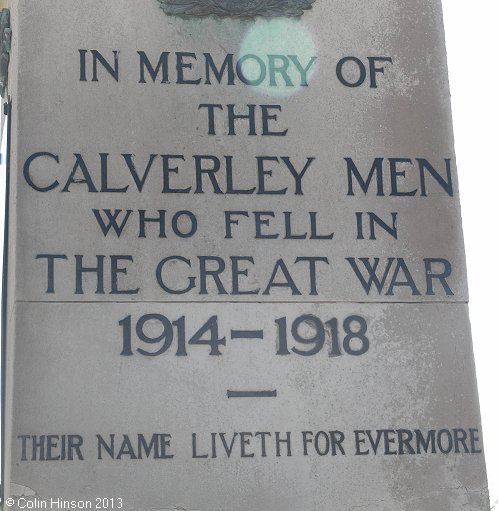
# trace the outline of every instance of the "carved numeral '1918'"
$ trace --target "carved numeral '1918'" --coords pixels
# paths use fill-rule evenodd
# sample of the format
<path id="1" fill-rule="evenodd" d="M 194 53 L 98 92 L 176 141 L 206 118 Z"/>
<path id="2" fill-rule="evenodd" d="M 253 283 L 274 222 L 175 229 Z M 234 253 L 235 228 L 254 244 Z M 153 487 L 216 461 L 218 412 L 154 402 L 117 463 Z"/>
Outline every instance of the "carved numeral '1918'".
<path id="1" fill-rule="evenodd" d="M 324 322 L 317 317 L 312 315 L 303 315 L 294 320 L 291 326 L 291 334 L 294 341 L 302 347 L 309 347 L 305 350 L 295 346 L 290 351 L 302 356 L 311 356 L 320 352 L 325 346 L 327 329 L 331 336 L 331 344 L 328 356 L 337 357 L 346 354 L 354 356 L 364 355 L 369 350 L 370 342 L 366 335 L 367 331 L 367 322 L 363 317 L 355 315 L 347 317 L 343 322 L 343 330 L 345 334 L 341 343 L 337 317 Z M 278 355 L 289 355 L 287 318 L 283 317 L 276 320 L 278 335 Z"/>

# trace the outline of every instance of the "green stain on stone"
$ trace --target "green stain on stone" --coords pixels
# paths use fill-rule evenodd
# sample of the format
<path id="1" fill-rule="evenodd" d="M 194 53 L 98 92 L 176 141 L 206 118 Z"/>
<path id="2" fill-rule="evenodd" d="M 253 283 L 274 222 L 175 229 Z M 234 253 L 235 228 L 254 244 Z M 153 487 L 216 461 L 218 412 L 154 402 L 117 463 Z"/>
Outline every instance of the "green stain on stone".
<path id="1" fill-rule="evenodd" d="M 301 63 L 305 66 L 315 55 L 315 46 L 313 38 L 302 22 L 296 19 L 277 18 L 269 20 L 261 19 L 255 21 L 248 31 L 241 45 L 239 57 L 247 55 L 255 55 L 268 65 L 269 55 L 296 55 Z M 281 73 L 276 73 L 276 83 L 271 85 L 271 78 L 268 72 L 265 80 L 254 88 L 264 94 L 273 96 L 288 97 L 303 89 L 301 85 L 300 73 L 290 61 L 285 73 L 290 77 L 288 81 Z M 247 59 L 242 65 L 243 74 L 249 79 L 257 79 L 260 73 L 260 67 L 255 59 Z M 275 59 L 276 66 L 286 65 L 281 59 Z M 315 63 L 308 75 L 309 79 L 316 67 Z"/>

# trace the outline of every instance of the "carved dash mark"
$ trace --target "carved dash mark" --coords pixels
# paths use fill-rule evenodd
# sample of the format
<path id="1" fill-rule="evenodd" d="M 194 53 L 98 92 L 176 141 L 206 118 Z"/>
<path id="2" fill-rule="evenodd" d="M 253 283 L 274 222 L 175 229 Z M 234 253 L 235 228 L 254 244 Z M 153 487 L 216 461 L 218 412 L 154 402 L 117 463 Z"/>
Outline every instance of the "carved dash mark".
<path id="1" fill-rule="evenodd" d="M 234 398 L 273 398 L 277 397 L 277 390 L 269 391 L 235 391 L 227 390 L 227 396 L 229 399 Z"/>
<path id="2" fill-rule="evenodd" d="M 234 339 L 262 339 L 264 338 L 264 334 L 263 330 L 231 330 L 231 338 Z"/>

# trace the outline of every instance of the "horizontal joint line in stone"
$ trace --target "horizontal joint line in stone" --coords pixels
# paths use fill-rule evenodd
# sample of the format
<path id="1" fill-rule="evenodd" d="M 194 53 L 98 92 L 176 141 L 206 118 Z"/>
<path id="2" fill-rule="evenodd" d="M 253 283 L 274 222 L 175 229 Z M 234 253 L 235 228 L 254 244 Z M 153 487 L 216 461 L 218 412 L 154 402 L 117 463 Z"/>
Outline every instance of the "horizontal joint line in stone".
<path id="1" fill-rule="evenodd" d="M 284 304 L 300 305 L 309 304 L 343 304 L 388 305 L 402 304 L 409 305 L 432 305 L 443 304 L 452 305 L 461 304 L 465 305 L 469 304 L 469 300 L 460 300 L 448 301 L 444 300 L 426 301 L 373 301 L 339 300 L 309 301 L 305 300 L 287 301 L 241 301 L 184 301 L 147 300 L 127 301 L 107 301 L 103 300 L 89 301 L 60 301 L 38 300 L 16 300 L 13 304 L 46 304 L 73 305 L 96 304 L 102 305 L 105 304 L 138 304 L 163 304 L 167 305 L 176 304 L 194 304 L 198 305 L 209 304 L 259 304 L 257 305 Z"/>

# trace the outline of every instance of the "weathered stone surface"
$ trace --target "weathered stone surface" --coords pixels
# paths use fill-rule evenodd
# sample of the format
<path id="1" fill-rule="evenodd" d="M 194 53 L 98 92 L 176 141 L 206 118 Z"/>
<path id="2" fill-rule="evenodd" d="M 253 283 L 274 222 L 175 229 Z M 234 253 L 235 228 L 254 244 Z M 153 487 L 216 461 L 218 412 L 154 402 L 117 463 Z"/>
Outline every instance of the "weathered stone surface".
<path id="1" fill-rule="evenodd" d="M 259 301 L 465 301 L 467 294 L 455 164 L 453 152 L 445 58 L 438 2 L 426 0 L 411 3 L 388 1 L 367 5 L 319 2 L 299 21 L 280 18 L 272 20 L 190 19 L 164 17 L 153 1 L 143 4 L 118 1 L 85 3 L 20 2 L 17 33 L 31 35 L 18 38 L 18 74 L 15 139 L 18 230 L 15 258 L 21 268 L 15 289 L 20 300 L 86 301 L 91 300 L 176 300 L 158 285 L 155 272 L 162 258 L 179 255 L 192 262 L 188 275 L 197 277 L 196 286 L 182 297 L 189 301 L 247 300 L 233 289 L 230 256 L 253 257 L 255 262 L 239 263 L 250 275 L 240 278 L 242 290 L 260 290 Z M 97 266 L 96 255 L 128 254 L 135 260 L 127 264 L 126 289 L 141 289 L 136 295 L 110 295 L 109 259 L 105 264 L 105 294 L 96 295 L 91 276 L 82 296 L 75 293 L 75 257 L 82 254 L 84 266 Z M 249 104 L 256 104 L 257 132 L 262 133 L 260 105 L 279 105 L 282 111 L 268 110 L 279 119 L 268 123 L 271 131 L 288 131 L 286 136 L 248 136 L 248 126 L 238 120 L 235 136 L 227 136 L 227 122 L 217 108 L 216 135 L 208 135 L 208 110 L 199 104 L 234 104 L 238 114 Z M 415 285 L 390 288 L 395 262 L 381 295 L 374 289 L 367 295 L 347 258 L 382 258 L 378 270 L 385 269 L 389 257 L 404 259 Z M 207 85 L 204 52 L 220 67 L 229 53 L 236 59 L 256 52 L 266 64 L 268 86 L 250 87 L 236 77 L 230 86 L 227 71 L 219 85 L 212 71 Z M 364 61 L 373 56 L 392 58 L 394 63 L 376 63 L 386 74 L 376 73 L 377 86 L 346 87 L 336 77 L 337 62 L 351 54 Z M 303 66 L 316 56 L 307 79 L 308 87 L 299 87 L 300 74 L 291 74 L 295 87 L 287 87 L 278 74 L 275 87 L 270 86 L 268 60 L 272 54 L 297 55 Z M 358 239 L 356 212 L 373 212 L 391 227 L 397 212 L 398 239 L 378 227 L 376 240 L 370 240 L 366 222 L 363 241 Z M 200 288 L 199 256 L 215 256 L 224 260 L 223 292 L 209 279 L 206 295 Z M 424 259 L 444 259 L 452 265 L 448 291 L 437 282 L 429 296 Z M 351 159 L 365 181 L 376 158 L 382 158 L 383 196 L 374 175 L 366 195 L 354 176 L 349 197 L 347 157 Z M 162 52 L 170 52 L 168 83 L 161 83 L 162 71 L 154 84 L 146 71 L 140 84 L 140 51 L 144 52 L 154 68 Z M 119 239 L 112 229 L 105 237 L 93 210 L 120 210 L 120 226 L 128 209 L 132 211 Z M 191 238 L 176 237 L 171 226 L 174 214 L 187 209 L 198 219 L 197 231 Z M 216 189 L 207 175 L 196 184 L 195 156 L 215 156 L 221 162 Z M 98 64 L 98 83 L 93 81 L 90 49 L 97 49 L 114 66 L 113 51 L 119 51 L 119 83 Z M 283 258 L 299 290 L 274 287 L 264 295 L 278 259 Z M 35 259 L 38 254 L 66 254 L 69 260 L 56 262 L 55 295 L 47 294 L 47 260 Z M 288 190 L 284 195 L 258 195 L 258 157 L 277 157 L 279 162 L 265 161 L 265 191 Z M 297 257 L 322 257 L 328 261 L 317 263 L 318 294 L 312 294 L 307 262 L 295 263 Z M 179 263 L 179 273 L 166 269 L 163 275 L 171 289 L 185 289 L 187 264 Z M 167 161 L 178 173 L 169 173 L 170 189 L 190 189 L 190 193 L 164 193 L 163 162 L 160 155 L 182 155 Z M 156 224 L 148 224 L 140 239 L 139 210 L 147 217 L 158 217 L 158 210 L 166 210 L 163 239 Z M 178 52 L 193 52 L 197 59 L 185 56 L 184 80 L 202 80 L 200 85 L 179 84 L 175 61 Z M 232 157 L 234 190 L 257 190 L 252 194 L 228 195 L 226 155 Z M 423 183 L 417 159 L 427 159 L 445 182 L 448 190 L 425 170 Z M 122 189 L 121 193 L 103 192 L 101 153 L 107 153 L 108 189 Z M 278 239 L 256 239 L 255 212 L 270 212 L 276 217 L 260 216 L 262 236 L 278 235 Z M 313 159 L 299 184 L 280 157 L 286 155 L 299 173 Z M 156 155 L 140 193 L 128 166 L 135 165 L 136 179 L 141 180 L 152 155 Z M 246 211 L 250 218 L 234 215 L 231 234 L 225 228 L 224 211 Z M 85 179 L 80 166 L 86 165 L 92 183 L 67 184 L 76 164 L 74 179 Z M 80 49 L 87 48 L 86 82 L 80 81 Z M 28 170 L 31 187 L 21 172 L 29 158 L 41 151 L 55 155 L 35 157 Z M 396 187 L 391 184 L 389 159 L 411 158 L 412 163 L 394 163 Z M 290 213 L 288 235 L 307 235 L 307 239 L 286 239 L 286 212 Z M 318 236 L 334 234 L 332 239 L 311 240 L 314 220 Z M 192 223 L 184 216 L 179 228 L 188 234 Z M 355 82 L 355 70 L 345 66 L 345 76 Z M 41 86 L 39 76 L 48 76 L 51 85 Z M 436 262 L 431 270 L 441 274 L 443 267 Z M 389 194 L 413 192 L 414 196 L 393 196 Z M 407 281 L 404 273 L 397 273 L 397 281 Z M 214 262 L 207 268 L 218 269 L 222 263 Z M 121 154 L 133 154 L 128 163 Z M 213 163 L 203 159 L 204 169 Z"/>
<path id="2" fill-rule="evenodd" d="M 487 490 L 467 304 L 466 274 L 440 4 L 437 0 L 317 1 L 300 18 L 249 18 L 164 15 L 157 0 L 128 1 L 21 0 L 12 7 L 13 46 L 8 88 L 12 102 L 9 276 L 7 310 L 6 497 L 15 497 L 17 506 L 40 499 L 92 500 L 113 497 L 112 509 L 215 511 L 311 511 L 368 509 L 372 511 L 486 511 Z M 263 2 L 265 9 L 279 8 L 280 2 Z M 232 116 L 253 114 L 252 123 Z"/>
<path id="3" fill-rule="evenodd" d="M 365 432 L 370 430 L 375 442 L 378 430 L 443 431 L 479 429 L 476 389 L 466 305 L 437 304 L 415 305 L 273 305 L 207 305 L 185 304 L 84 305 L 22 304 L 17 307 L 15 396 L 13 419 L 17 435 L 77 433 L 83 437 L 82 461 L 22 461 L 22 440 L 12 438 L 12 480 L 30 488 L 40 497 L 90 498 L 100 496 L 122 496 L 128 509 L 169 509 L 290 511 L 364 507 L 379 510 L 456 509 L 458 505 L 470 510 L 486 510 L 482 453 L 466 453 L 461 443 L 458 453 L 411 454 L 403 445 L 404 455 L 385 453 L 399 451 L 399 441 L 385 445 L 382 439 L 376 456 Z M 335 316 L 341 322 L 353 314 L 366 318 L 370 347 L 365 355 L 330 357 L 331 338 L 328 334 L 325 348 L 313 356 L 277 355 L 275 318 L 286 317 L 290 320 L 310 313 L 325 321 Z M 168 351 L 154 358 L 141 355 L 136 350 L 156 351 L 155 346 L 137 342 L 133 334 L 133 356 L 122 356 L 122 330 L 117 323 L 130 314 L 134 323 L 145 313 L 166 314 L 172 321 L 185 314 L 188 336 L 213 315 L 218 316 L 220 335 L 227 339 L 221 356 L 209 356 L 209 346 L 187 345 L 188 356 L 176 357 L 177 337 Z M 138 432 L 150 440 L 153 433 L 170 433 L 172 459 L 131 459 L 130 453 L 113 460 L 102 448 L 102 460 L 98 460 L 97 433 L 110 442 L 110 434 L 115 434 L 115 457 L 119 456 L 124 434 L 128 434 L 136 456 Z M 269 432 L 264 458 L 259 437 L 248 437 L 243 458 L 239 435 L 229 459 L 219 435 L 216 441 L 217 457 L 193 459 L 192 434 L 196 434 L 197 457 L 211 452 L 211 433 L 224 433 L 229 446 L 235 433 Z M 319 431 L 341 431 L 345 436 L 343 451 L 322 456 L 316 453 L 314 440 Z M 227 390 L 278 390 L 275 398 L 227 398 Z M 264 339 L 240 340 L 231 338 L 231 329 L 264 329 Z M 275 432 L 291 435 L 291 458 L 284 443 L 277 458 Z M 308 456 L 304 456 L 303 433 L 307 431 L 313 432 L 307 445 Z M 482 450 L 481 433 L 477 432 L 476 451 Z M 359 443 L 356 455 L 355 430 L 366 443 Z M 320 436 L 319 450 L 327 452 L 324 436 Z M 447 450 L 446 433 L 441 433 L 442 446 Z M 289 347 L 301 347 L 289 335 Z M 30 439 L 27 443 L 27 459 L 32 456 Z M 149 336 L 159 332 L 146 325 Z M 358 340 L 351 345 L 358 350 Z"/>

